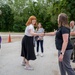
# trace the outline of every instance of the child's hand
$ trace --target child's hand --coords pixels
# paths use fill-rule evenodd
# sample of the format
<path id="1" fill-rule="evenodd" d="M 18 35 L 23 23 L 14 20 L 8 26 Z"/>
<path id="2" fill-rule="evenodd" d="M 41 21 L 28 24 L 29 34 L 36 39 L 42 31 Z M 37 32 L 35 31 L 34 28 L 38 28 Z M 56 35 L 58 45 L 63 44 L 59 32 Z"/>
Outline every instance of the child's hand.
<path id="1" fill-rule="evenodd" d="M 44 36 L 44 33 L 39 33 L 39 36 Z"/>
<path id="2" fill-rule="evenodd" d="M 44 36 L 44 33 L 41 33 L 41 36 Z"/>

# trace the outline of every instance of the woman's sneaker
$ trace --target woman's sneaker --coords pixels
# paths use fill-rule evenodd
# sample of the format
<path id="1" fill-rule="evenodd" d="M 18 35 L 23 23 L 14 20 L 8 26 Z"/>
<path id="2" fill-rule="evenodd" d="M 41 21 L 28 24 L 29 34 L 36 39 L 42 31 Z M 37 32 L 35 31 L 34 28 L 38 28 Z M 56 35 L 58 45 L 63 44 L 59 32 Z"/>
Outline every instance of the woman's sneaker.
<path id="1" fill-rule="evenodd" d="M 43 57 L 43 53 L 41 53 L 41 57 Z"/>
<path id="2" fill-rule="evenodd" d="M 25 68 L 25 70 L 34 70 L 33 67 L 27 65 L 23 68 Z"/>
<path id="3" fill-rule="evenodd" d="M 22 62 L 22 66 L 25 66 L 26 64 L 26 62 Z"/>
<path id="4" fill-rule="evenodd" d="M 39 52 L 38 53 L 37 51 L 36 56 L 39 56 Z"/>

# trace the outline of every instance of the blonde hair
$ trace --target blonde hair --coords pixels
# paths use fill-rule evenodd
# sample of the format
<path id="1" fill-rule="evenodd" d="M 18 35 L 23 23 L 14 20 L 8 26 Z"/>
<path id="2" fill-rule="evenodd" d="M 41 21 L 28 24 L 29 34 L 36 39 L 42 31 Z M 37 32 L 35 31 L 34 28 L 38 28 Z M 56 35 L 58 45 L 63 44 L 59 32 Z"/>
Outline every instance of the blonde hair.
<path id="1" fill-rule="evenodd" d="M 59 21 L 58 22 L 60 28 L 60 26 L 64 26 L 69 27 L 68 22 L 68 17 L 65 13 L 61 13 L 58 15 Z"/>
<path id="2" fill-rule="evenodd" d="M 30 16 L 27 22 L 26 21 L 26 26 L 30 25 L 31 23 L 32 25 L 32 20 L 37 20 L 35 16 Z M 37 24 L 38 23 L 35 23 L 35 27 Z"/>

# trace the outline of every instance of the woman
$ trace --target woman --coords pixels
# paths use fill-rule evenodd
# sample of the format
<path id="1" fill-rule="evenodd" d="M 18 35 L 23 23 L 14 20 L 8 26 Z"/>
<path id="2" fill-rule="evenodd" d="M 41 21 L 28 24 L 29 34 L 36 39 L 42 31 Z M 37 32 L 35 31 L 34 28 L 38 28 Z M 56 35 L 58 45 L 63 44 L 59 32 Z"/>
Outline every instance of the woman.
<path id="1" fill-rule="evenodd" d="M 43 51 L 44 53 L 43 46 L 43 36 L 38 36 L 37 40 L 36 38 L 37 46 L 37 54 L 36 54 L 38 57 L 39 53 L 39 44 L 40 42 L 41 52 L 41 58 L 43 55 Z M 44 30 L 41 24 L 42 23 L 39 23 L 36 31 L 38 33 L 44 33 Z"/>
<path id="2" fill-rule="evenodd" d="M 61 75 L 66 75 L 66 71 L 68 75 L 75 75 L 75 73 L 70 64 L 70 60 L 73 49 L 73 48 L 70 41 L 70 29 L 68 23 L 68 18 L 66 14 L 64 13 L 62 13 L 58 15 L 58 27 L 59 27 L 57 31 L 58 32 L 45 33 L 45 35 L 55 35 L 56 33 L 55 41 L 56 47 L 58 51 L 58 55 L 59 63 L 60 71 Z"/>
<path id="3" fill-rule="evenodd" d="M 34 36 L 41 36 L 43 34 L 34 33 L 34 26 L 36 26 L 36 17 L 34 16 L 30 16 L 30 17 L 27 22 L 26 24 L 25 35 L 22 40 L 22 48 L 21 55 L 23 58 L 24 56 L 22 65 L 25 66 L 26 71 L 27 70 L 32 70 L 34 69 L 30 66 L 29 61 L 30 60 L 35 60 L 36 58 L 34 51 Z"/>

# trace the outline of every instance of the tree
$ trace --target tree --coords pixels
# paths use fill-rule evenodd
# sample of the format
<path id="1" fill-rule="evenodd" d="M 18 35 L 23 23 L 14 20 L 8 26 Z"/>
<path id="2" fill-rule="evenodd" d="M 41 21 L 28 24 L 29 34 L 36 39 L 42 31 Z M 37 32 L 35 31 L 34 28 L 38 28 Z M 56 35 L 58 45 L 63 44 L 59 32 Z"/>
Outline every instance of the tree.
<path id="1" fill-rule="evenodd" d="M 11 11 L 10 7 L 6 4 L 4 6 L 3 4 L 0 8 L 0 9 L 2 12 L 2 14 L 0 18 L 0 30 L 3 31 L 12 31 L 13 23 L 14 22 L 13 15 L 11 12 Z"/>
<path id="2" fill-rule="evenodd" d="M 75 6 L 75 1 L 73 0 L 5 0 L 7 1 L 3 0 L 0 0 L 0 6 L 7 4 L 9 8 L 9 10 L 7 10 L 6 10 L 9 14 L 9 11 L 10 10 L 11 15 L 12 19 L 9 20 L 12 21 L 13 25 L 10 25 L 14 27 L 13 28 L 11 27 L 13 31 L 20 31 L 18 32 L 24 31 L 26 22 L 27 22 L 28 18 L 32 15 L 36 16 L 37 18 L 37 22 L 41 22 L 46 31 L 54 31 L 52 30 L 57 29 L 58 25 L 57 24 L 57 19 L 58 15 L 62 12 L 62 13 L 66 13 L 68 15 L 69 19 L 69 21 L 74 20 L 75 20 L 75 19 L 74 15 L 75 17 L 74 11 L 75 13 L 75 8 L 74 4 Z M 7 22 L 9 24 L 7 20 L 4 20 L 3 14 L 0 18 L 2 19 L 0 22 L 1 23 L 0 26 L 1 24 L 0 28 L 4 28 L 4 30 L 6 30 L 10 29 L 11 30 L 9 25 L 8 28 L 9 29 L 6 29 L 5 25 L 7 25 Z M 6 16 L 10 15 L 8 14 L 9 15 L 4 15 Z M 13 22 L 14 20 L 14 24 Z M 13 13 L 15 14 L 12 14 Z"/>

